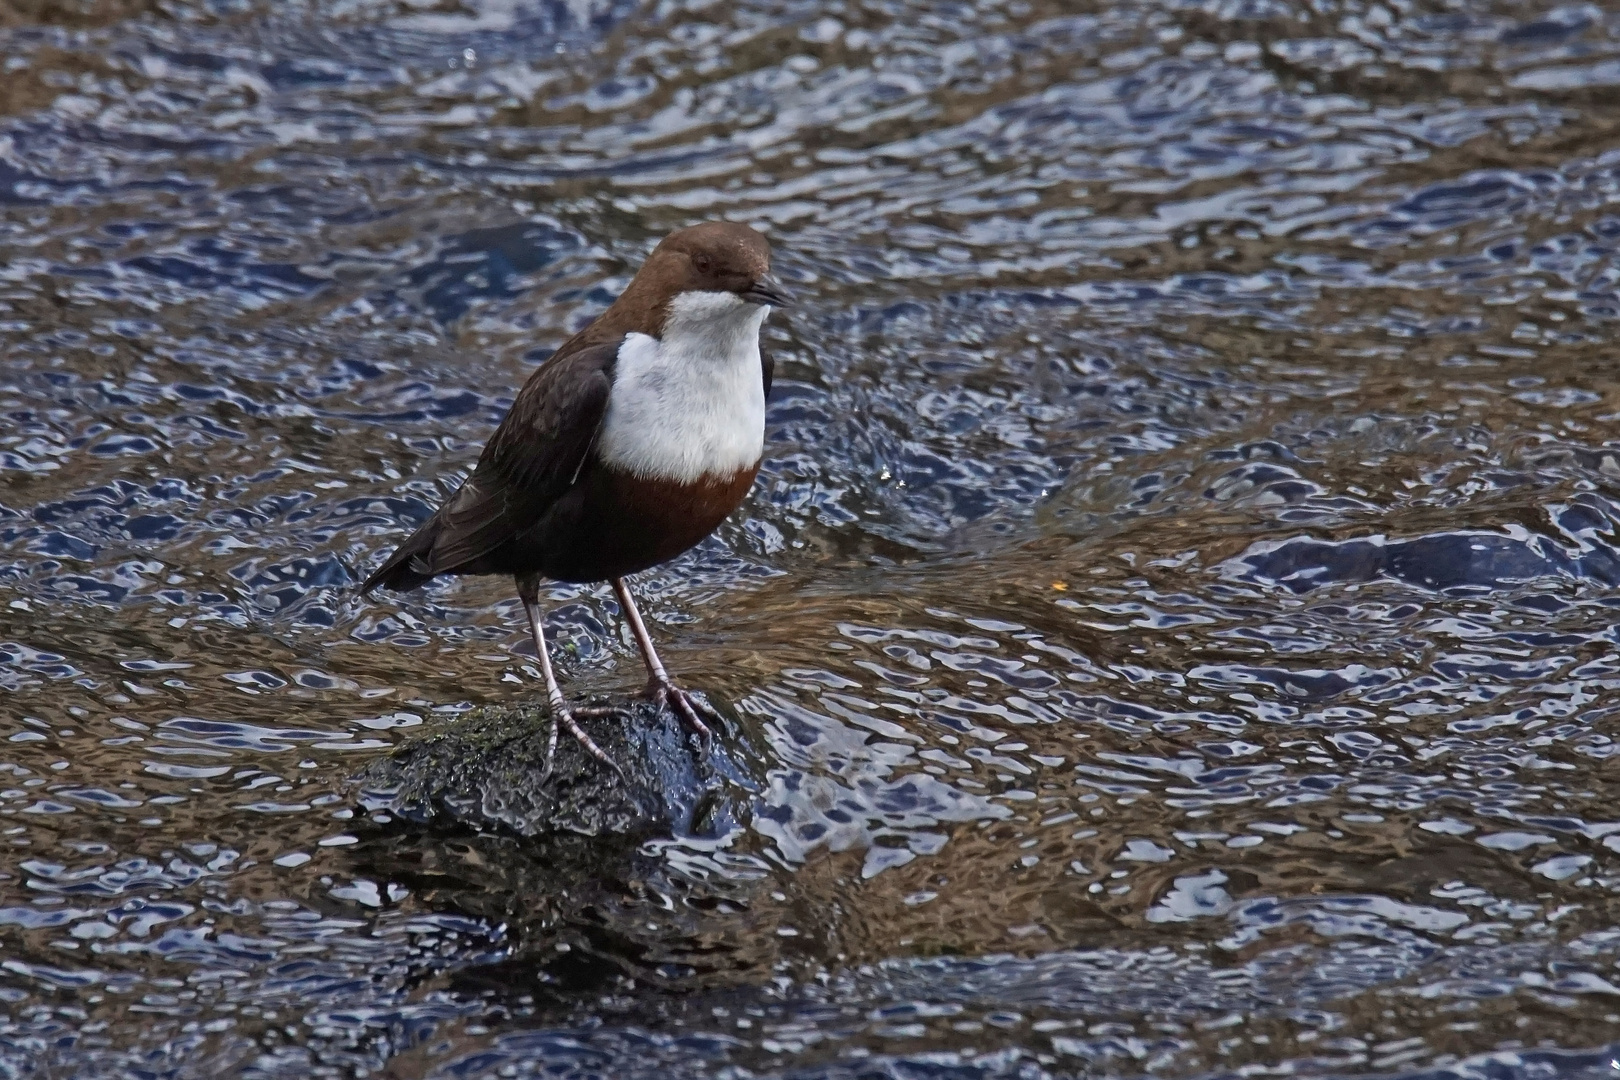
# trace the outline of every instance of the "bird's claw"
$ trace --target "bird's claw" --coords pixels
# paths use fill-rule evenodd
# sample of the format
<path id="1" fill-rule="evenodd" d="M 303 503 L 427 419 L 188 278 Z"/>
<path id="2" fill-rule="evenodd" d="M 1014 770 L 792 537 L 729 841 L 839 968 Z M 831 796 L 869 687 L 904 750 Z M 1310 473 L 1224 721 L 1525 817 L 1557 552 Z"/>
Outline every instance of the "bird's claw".
<path id="1" fill-rule="evenodd" d="M 706 716 L 717 725 L 723 719 L 714 708 L 673 683 L 655 681 L 649 687 L 649 694 L 654 704 L 661 709 L 667 705 L 673 708 L 678 717 L 696 734 L 704 740 L 712 739 L 712 731 L 702 718 Z"/>
<path id="2" fill-rule="evenodd" d="M 616 773 L 622 783 L 629 784 L 623 769 L 578 725 L 575 716 L 624 715 L 628 711 L 621 707 L 609 706 L 586 706 L 573 709 L 553 710 L 551 729 L 549 734 L 545 764 L 540 778 L 541 784 L 548 780 L 553 770 L 559 723 L 568 729 L 583 749 Z"/>
<path id="3" fill-rule="evenodd" d="M 629 718 L 633 717 L 633 710 L 623 705 L 608 705 L 581 706 L 570 710 L 575 717 L 600 717 L 615 716 Z"/>

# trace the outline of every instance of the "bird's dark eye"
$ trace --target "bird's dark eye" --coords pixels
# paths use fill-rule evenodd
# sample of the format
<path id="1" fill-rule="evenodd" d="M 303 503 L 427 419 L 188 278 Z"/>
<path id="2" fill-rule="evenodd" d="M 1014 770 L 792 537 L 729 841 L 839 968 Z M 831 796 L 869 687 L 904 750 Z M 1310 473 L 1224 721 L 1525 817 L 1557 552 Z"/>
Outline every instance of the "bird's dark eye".
<path id="1" fill-rule="evenodd" d="M 693 256 L 693 265 L 698 272 L 706 274 L 710 272 L 711 268 L 711 258 L 706 254 L 699 253 Z"/>

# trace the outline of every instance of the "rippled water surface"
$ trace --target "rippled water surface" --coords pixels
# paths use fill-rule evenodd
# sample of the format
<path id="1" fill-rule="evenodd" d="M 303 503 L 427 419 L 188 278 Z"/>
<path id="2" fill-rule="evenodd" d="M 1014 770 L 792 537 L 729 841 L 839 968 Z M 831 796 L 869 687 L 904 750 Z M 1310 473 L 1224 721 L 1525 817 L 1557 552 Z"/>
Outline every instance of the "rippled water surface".
<path id="1" fill-rule="evenodd" d="M 709 0 L 16 0 L 0 6 L 0 1019 L 0 1075 L 106 1077 L 999 1077 L 1413 1074 L 1606 1076 L 1620 1029 L 1620 438 L 1620 7 L 1444 0 L 1101 3 Z M 745 509 L 703 546 L 639 584 L 667 662 L 731 713 L 764 778 L 747 820 L 722 838 L 655 843 L 564 889 L 515 837 L 427 835 L 357 810 L 348 778 L 393 745 L 539 687 L 510 582 L 480 578 L 361 601 L 353 585 L 456 482 L 533 364 L 611 299 L 658 236 L 712 216 L 758 223 L 800 303 L 766 325 L 778 369 L 762 477 Z M 555 588 L 549 619 L 574 693 L 626 693 L 643 677 L 606 589 Z"/>

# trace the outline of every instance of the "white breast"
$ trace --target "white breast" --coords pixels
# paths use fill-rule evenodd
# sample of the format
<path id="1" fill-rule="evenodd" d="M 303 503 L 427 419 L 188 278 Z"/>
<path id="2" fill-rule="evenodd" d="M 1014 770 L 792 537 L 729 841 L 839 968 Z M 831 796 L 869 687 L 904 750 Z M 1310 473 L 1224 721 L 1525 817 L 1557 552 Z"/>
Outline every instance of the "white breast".
<path id="1" fill-rule="evenodd" d="M 723 292 L 687 292 L 674 298 L 662 339 L 630 333 L 619 349 L 609 403 L 598 445 L 599 456 L 606 463 L 641 477 L 692 483 L 707 475 L 729 476 L 755 465 L 762 455 L 765 406 L 758 334 L 768 308 Z"/>

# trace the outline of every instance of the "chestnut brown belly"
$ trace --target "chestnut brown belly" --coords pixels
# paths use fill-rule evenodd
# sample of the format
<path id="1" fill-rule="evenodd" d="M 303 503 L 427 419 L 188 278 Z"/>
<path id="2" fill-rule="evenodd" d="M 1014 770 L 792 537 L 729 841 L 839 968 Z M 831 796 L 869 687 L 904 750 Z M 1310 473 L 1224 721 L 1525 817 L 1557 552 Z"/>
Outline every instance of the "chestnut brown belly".
<path id="1" fill-rule="evenodd" d="M 523 537 L 527 568 L 554 580 L 577 582 L 601 581 L 642 571 L 678 556 L 708 536 L 744 499 L 759 469 L 757 464 L 730 475 L 708 475 L 693 484 L 639 477 L 599 465 L 587 469 L 586 474 L 536 536 Z"/>

